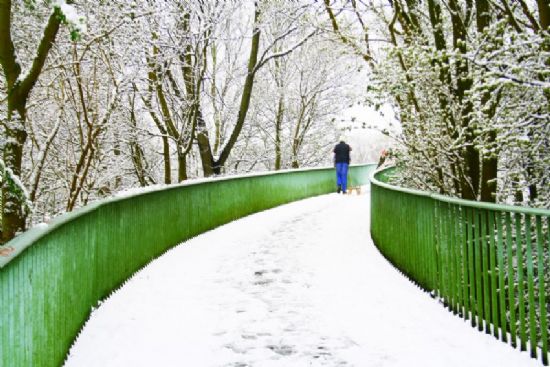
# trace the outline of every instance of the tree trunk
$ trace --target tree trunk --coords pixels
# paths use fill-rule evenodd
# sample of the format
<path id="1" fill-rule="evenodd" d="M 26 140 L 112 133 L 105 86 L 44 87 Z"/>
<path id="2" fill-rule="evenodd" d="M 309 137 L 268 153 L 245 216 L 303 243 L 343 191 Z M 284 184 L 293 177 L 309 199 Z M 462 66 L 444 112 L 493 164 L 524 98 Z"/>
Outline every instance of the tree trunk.
<path id="1" fill-rule="evenodd" d="M 203 176 L 209 177 L 217 173 L 214 170 L 215 165 L 214 158 L 206 125 L 202 113 L 200 102 L 201 78 L 196 79 L 192 68 L 197 66 L 198 60 L 193 63 L 191 44 L 186 44 L 184 55 L 179 56 L 183 64 L 182 71 L 186 93 L 193 104 L 194 112 L 192 118 L 194 119 L 193 123 L 196 128 L 195 138 L 199 148 L 199 153 L 203 170 Z M 188 13 L 184 15 L 183 29 L 188 32 L 190 28 L 190 16 Z M 204 54 L 205 59 L 204 63 L 206 64 L 206 47 L 205 45 Z M 212 89 L 215 90 L 215 81 L 213 81 Z M 214 46 L 213 53 L 213 58 L 216 59 Z"/>
<path id="2" fill-rule="evenodd" d="M 35 57 L 27 75 L 21 81 L 21 67 L 17 60 L 15 49 L 12 39 L 12 32 L 11 15 L 12 9 L 10 0 L 2 0 L 0 4 L 0 59 L 6 83 L 8 99 L 8 120 L 5 127 L 5 144 L 2 158 L 5 166 L 4 178 L 2 186 L 2 242 L 6 242 L 13 238 L 18 231 L 25 230 L 25 213 L 23 209 L 26 200 L 24 193 L 13 189 L 14 179 L 18 179 L 21 175 L 23 150 L 27 135 L 25 123 L 28 97 L 42 71 L 48 54 L 54 42 L 59 29 L 61 15 L 58 7 L 53 11 L 44 30 L 44 33 L 37 48 Z"/>
<path id="3" fill-rule="evenodd" d="M 283 72 L 281 62 L 279 59 L 274 59 L 274 79 L 276 84 L 278 96 L 278 101 L 275 119 L 275 155 L 274 170 L 280 170 L 282 165 L 281 137 L 282 133 L 282 126 L 284 115 L 284 91 L 283 93 L 284 84 L 282 74 Z M 275 48 L 275 52 L 280 52 L 280 48 Z"/>
<path id="4" fill-rule="evenodd" d="M 482 163 L 480 200 L 487 202 L 496 202 L 497 183 L 498 165 L 498 160 L 496 152 L 487 157 L 484 157 Z M 496 131 L 493 130 L 488 133 L 488 140 L 487 138 L 489 144 L 494 144 L 496 137 Z"/>
<path id="5" fill-rule="evenodd" d="M 205 177 L 211 176 L 215 174 L 221 174 L 222 169 L 231 152 L 235 144 L 244 124 L 248 110 L 253 86 L 257 62 L 257 58 L 259 49 L 260 31 L 257 25 L 260 13 L 258 5 L 256 1 L 255 9 L 254 27 L 248 64 L 248 73 L 244 84 L 237 121 L 229 139 L 217 160 L 215 160 L 212 154 L 212 150 L 205 125 L 202 119 L 202 114 L 199 113 L 197 140 L 201 157 L 201 161 L 203 165 L 203 172 Z"/>
<path id="6" fill-rule="evenodd" d="M 213 118 L 214 122 L 215 130 L 213 153 L 218 154 L 222 140 L 222 127 L 221 116 L 216 99 L 217 94 L 216 79 L 217 57 L 217 48 L 215 43 L 211 44 L 212 62 L 212 70 L 213 70 L 211 78 L 211 90 L 213 113 Z"/>
<path id="7" fill-rule="evenodd" d="M 133 141 L 130 145 L 131 156 L 136 176 L 141 187 L 147 187 L 147 182 L 143 165 L 143 151 L 137 142 Z"/>
<path id="8" fill-rule="evenodd" d="M 284 100 L 282 95 L 280 95 L 277 110 L 275 125 L 275 170 L 280 170 L 282 161 L 281 142 L 282 125 L 284 110 Z"/>
<path id="9" fill-rule="evenodd" d="M 462 157 L 464 161 L 464 170 L 465 176 L 461 182 L 461 197 L 468 200 L 477 200 L 479 190 L 480 178 L 480 161 L 479 152 L 474 145 L 475 133 L 471 123 L 470 115 L 473 109 L 472 103 L 468 99 L 467 95 L 473 84 L 473 82 L 469 75 L 469 67 L 465 58 L 462 58 L 457 61 L 456 74 L 457 86 L 455 91 L 455 95 L 458 99 L 461 106 L 461 124 L 465 131 L 465 147 L 462 152 Z M 467 33 L 460 13 L 461 9 L 455 0 L 450 0 L 449 3 L 453 32 L 453 47 L 459 50 L 461 54 L 466 54 L 467 50 L 466 44 L 467 40 Z"/>
<path id="10" fill-rule="evenodd" d="M 211 147 L 208 132 L 201 112 L 199 109 L 197 119 L 197 129 L 196 138 L 199 149 L 199 153 L 203 170 L 204 177 L 209 177 L 217 174 L 214 170 L 215 165 L 214 158 Z"/>
<path id="11" fill-rule="evenodd" d="M 178 144 L 177 148 L 178 152 L 178 182 L 182 182 L 186 180 L 187 180 L 187 167 L 186 154 L 185 154 L 183 145 L 179 144 Z"/>
<path id="12" fill-rule="evenodd" d="M 116 162 L 118 160 L 121 155 L 121 151 L 120 138 L 117 132 L 115 130 L 114 135 L 114 148 L 113 153 L 116 158 Z M 114 184 L 114 191 L 118 191 L 122 184 L 122 177 L 119 172 L 115 175 Z"/>
<path id="13" fill-rule="evenodd" d="M 129 140 L 130 153 L 136 176 L 141 187 L 148 186 L 146 170 L 145 171 L 146 164 L 143 150 L 134 134 L 132 133 Z M 135 105 L 135 94 L 137 90 L 134 84 L 134 92 L 129 100 L 130 104 L 130 122 L 135 131 L 137 128 L 137 121 Z"/>
<path id="14" fill-rule="evenodd" d="M 248 70 L 243 89 L 237 120 L 235 126 L 229 139 L 214 165 L 214 172 L 219 173 L 224 165 L 230 154 L 244 125 L 249 107 L 254 81 L 257 63 L 259 49 L 260 35 L 260 29 L 258 28 L 258 24 L 260 13 L 259 7 L 257 2 L 255 2 L 255 11 L 253 35 L 251 42 L 251 48 L 248 63 Z"/>
<path id="15" fill-rule="evenodd" d="M 32 187 L 29 197 L 30 202 L 34 202 L 36 198 L 41 177 L 46 160 L 49 150 L 58 131 L 61 123 L 61 117 L 59 117 L 58 120 L 51 131 L 43 145 L 42 151 L 39 154 L 38 160 L 29 180 Z"/>
<path id="16" fill-rule="evenodd" d="M 484 156 L 482 160 L 481 178 L 480 199 L 481 201 L 490 202 L 496 202 L 497 179 L 498 167 L 498 153 L 495 151 L 489 153 L 489 156 Z M 481 34 L 490 24 L 490 12 L 488 0 L 476 0 L 476 17 L 477 31 Z M 485 106 L 490 102 L 491 90 L 484 91 L 482 98 L 482 104 L 484 110 L 488 110 L 488 113 L 484 116 L 489 122 L 493 117 L 495 112 L 493 108 L 486 109 Z M 496 150 L 495 142 L 497 137 L 496 129 L 491 129 L 486 136 L 487 143 L 491 148 Z"/>
<path id="17" fill-rule="evenodd" d="M 164 167 L 164 183 L 167 184 L 171 184 L 171 165 L 170 150 L 168 138 L 165 134 L 164 136 L 162 136 L 163 153 Z"/>
<path id="18" fill-rule="evenodd" d="M 459 137 L 456 120 L 449 108 L 450 101 L 448 95 L 452 95 L 453 91 L 453 85 L 448 56 L 443 56 L 442 61 L 434 61 L 434 65 L 440 66 L 439 78 L 440 82 L 445 86 L 450 93 L 446 93 L 442 89 L 438 95 L 440 108 L 444 115 L 442 117 L 447 124 L 452 129 L 451 138 L 456 141 Z M 436 50 L 441 51 L 446 51 L 446 43 L 442 18 L 442 11 L 440 3 L 433 0 L 428 0 L 429 14 Z M 453 182 L 452 186 L 456 193 L 460 193 L 461 189 L 457 171 L 457 162 L 451 162 L 448 167 L 453 177 Z M 442 174 L 444 173 L 440 170 L 439 172 L 440 180 L 443 181 Z M 442 54 L 446 55 L 446 52 Z"/>
<path id="19" fill-rule="evenodd" d="M 546 31 L 550 32 L 550 2 L 547 0 L 537 0 L 538 7 L 539 13 L 539 17 L 541 28 Z"/>
<path id="20" fill-rule="evenodd" d="M 26 107 L 21 108 L 16 112 L 20 118 L 14 118 L 13 111 L 8 106 L 8 122 L 5 130 L 6 136 L 6 141 L 3 153 L 3 159 L 6 169 L 12 172 L 4 175 L 6 177 L 3 181 L 2 190 L 2 243 L 6 242 L 14 237 L 16 233 L 25 229 L 25 213 L 23 209 L 23 198 L 14 191 L 14 187 L 10 187 L 10 179 L 21 177 L 21 173 L 23 149 L 27 136 L 25 125 L 25 117 Z M 8 174 L 13 177 L 7 179 Z M 27 104 L 25 99 L 24 104 Z"/>
<path id="21" fill-rule="evenodd" d="M 550 49 L 550 37 L 548 36 L 550 33 L 550 2 L 547 0 L 537 0 L 538 7 L 539 13 L 539 19 L 542 30 L 547 33 L 544 39 L 542 47 L 543 51 L 548 52 Z M 550 88 L 544 88 L 543 92 L 546 98 L 547 102 L 547 112 L 550 112 Z M 550 68 L 550 57 L 548 57 L 545 62 L 547 68 Z M 538 76 L 541 80 L 545 80 L 545 75 Z"/>
<path id="22" fill-rule="evenodd" d="M 162 144 L 163 148 L 164 178 L 164 184 L 171 184 L 171 165 L 170 148 L 168 135 L 166 130 L 155 113 L 154 112 L 150 103 L 143 98 L 144 103 L 148 109 L 149 113 L 158 129 L 161 135 Z"/>

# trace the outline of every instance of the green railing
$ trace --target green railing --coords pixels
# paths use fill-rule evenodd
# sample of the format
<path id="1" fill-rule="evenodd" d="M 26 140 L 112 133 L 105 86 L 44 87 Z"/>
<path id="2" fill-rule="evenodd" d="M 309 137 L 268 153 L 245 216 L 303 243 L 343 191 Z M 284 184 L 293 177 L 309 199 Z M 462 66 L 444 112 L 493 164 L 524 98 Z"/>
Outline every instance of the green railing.
<path id="1" fill-rule="evenodd" d="M 526 208 L 468 201 L 394 186 L 383 182 L 391 173 L 391 169 L 376 173 L 371 182 L 371 235 L 376 245 L 384 256 L 412 280 L 441 300 L 453 313 L 460 315 L 482 330 L 522 350 L 529 350 L 533 358 L 540 358 L 544 365 L 548 365 L 548 345 L 549 341 L 548 322 L 550 311 L 549 296 L 550 268 L 550 210 Z"/>
<path id="2" fill-rule="evenodd" d="M 288 171 L 277 173 L 218 179 L 173 186 L 124 198 L 116 198 L 95 203 L 60 217 L 44 228 L 31 229 L 7 244 L 7 248 L 15 249 L 10 257 L 0 258 L 0 366 L 11 367 L 61 366 L 77 334 L 88 317 L 91 309 L 139 269 L 174 245 L 215 227 L 246 215 L 292 201 L 335 191 L 335 176 L 333 168 Z M 375 165 L 352 166 L 350 173 L 356 183 L 367 183 Z"/>

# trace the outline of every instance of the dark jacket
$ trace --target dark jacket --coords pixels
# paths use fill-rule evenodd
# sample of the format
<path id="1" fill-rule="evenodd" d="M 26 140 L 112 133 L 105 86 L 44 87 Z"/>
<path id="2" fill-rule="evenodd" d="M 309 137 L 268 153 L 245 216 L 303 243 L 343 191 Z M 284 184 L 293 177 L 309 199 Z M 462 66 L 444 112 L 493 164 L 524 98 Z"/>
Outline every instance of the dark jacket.
<path id="1" fill-rule="evenodd" d="M 345 142 L 341 141 L 340 143 L 335 146 L 333 151 L 334 153 L 334 159 L 335 163 L 345 163 L 349 164 L 350 162 L 350 155 L 351 147 L 347 144 Z"/>

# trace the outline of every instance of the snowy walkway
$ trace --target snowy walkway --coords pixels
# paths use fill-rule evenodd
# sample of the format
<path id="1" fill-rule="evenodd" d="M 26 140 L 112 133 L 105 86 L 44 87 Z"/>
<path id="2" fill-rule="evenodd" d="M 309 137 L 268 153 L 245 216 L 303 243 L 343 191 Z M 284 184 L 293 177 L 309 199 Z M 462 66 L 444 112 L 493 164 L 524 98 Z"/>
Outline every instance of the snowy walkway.
<path id="1" fill-rule="evenodd" d="M 466 322 L 450 313 L 397 272 L 378 252 L 371 242 L 369 232 L 369 193 L 361 196 L 326 195 L 294 203 L 242 219 L 198 237 L 170 251 L 138 274 L 94 312 L 72 350 L 66 366 L 138 367 L 143 366 L 242 366 L 268 367 L 315 366 L 541 366 L 538 362 L 487 335 L 478 332 Z"/>

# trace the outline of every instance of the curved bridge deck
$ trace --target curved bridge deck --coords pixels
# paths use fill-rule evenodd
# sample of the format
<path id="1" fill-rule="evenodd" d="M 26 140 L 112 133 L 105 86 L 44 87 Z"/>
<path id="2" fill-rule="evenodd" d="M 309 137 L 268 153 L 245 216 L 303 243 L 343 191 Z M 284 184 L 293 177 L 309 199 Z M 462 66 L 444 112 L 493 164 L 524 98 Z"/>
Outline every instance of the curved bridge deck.
<path id="1" fill-rule="evenodd" d="M 453 315 L 406 279 L 381 256 L 371 241 L 369 231 L 369 197 L 367 193 L 360 196 L 326 195 L 293 203 L 244 218 L 197 237 L 173 249 L 141 271 L 95 311 L 72 349 L 66 366 L 195 366 L 282 366 L 540 366 L 539 362 L 493 338 L 470 327 L 468 322 Z"/>

